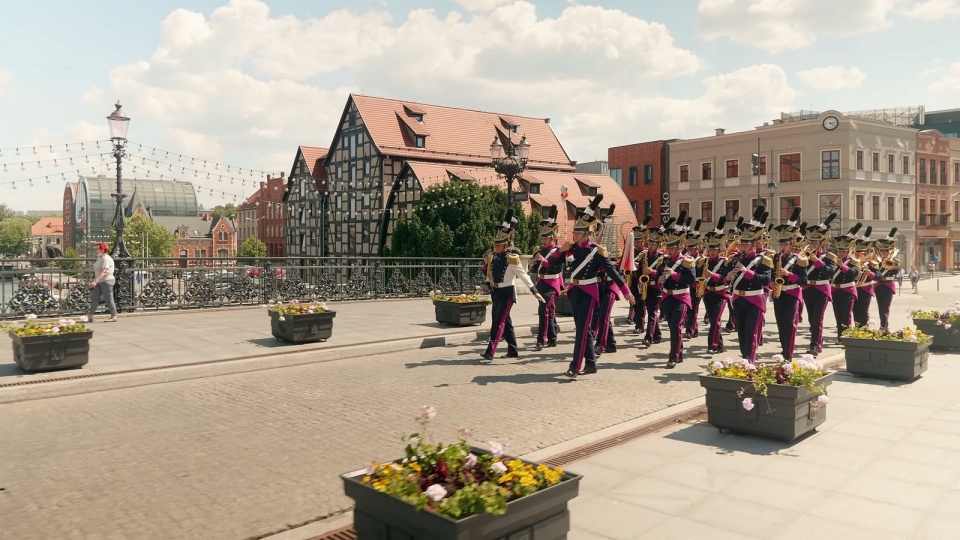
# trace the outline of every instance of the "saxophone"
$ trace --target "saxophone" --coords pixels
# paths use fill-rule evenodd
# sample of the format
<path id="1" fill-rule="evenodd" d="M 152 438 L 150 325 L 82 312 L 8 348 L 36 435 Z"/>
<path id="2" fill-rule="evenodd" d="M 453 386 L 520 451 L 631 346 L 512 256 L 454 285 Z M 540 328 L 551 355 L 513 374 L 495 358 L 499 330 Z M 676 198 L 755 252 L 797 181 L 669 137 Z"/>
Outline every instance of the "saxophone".
<path id="1" fill-rule="evenodd" d="M 782 268 L 783 257 L 782 253 L 777 259 L 777 262 L 775 266 L 774 273 L 777 276 L 772 287 L 773 298 L 779 298 L 781 294 L 783 287 L 785 283 L 785 279 L 779 275 Z"/>
<path id="2" fill-rule="evenodd" d="M 646 300 L 648 292 L 650 277 L 643 272 L 648 268 L 648 253 L 645 249 L 641 255 L 641 264 L 639 270 L 639 287 L 641 298 L 642 300 Z"/>
<path id="3" fill-rule="evenodd" d="M 704 269 L 701 275 L 698 279 L 696 291 L 696 296 L 701 298 L 705 295 L 707 283 L 712 274 L 709 267 L 709 260 L 707 257 L 703 257 Z"/>

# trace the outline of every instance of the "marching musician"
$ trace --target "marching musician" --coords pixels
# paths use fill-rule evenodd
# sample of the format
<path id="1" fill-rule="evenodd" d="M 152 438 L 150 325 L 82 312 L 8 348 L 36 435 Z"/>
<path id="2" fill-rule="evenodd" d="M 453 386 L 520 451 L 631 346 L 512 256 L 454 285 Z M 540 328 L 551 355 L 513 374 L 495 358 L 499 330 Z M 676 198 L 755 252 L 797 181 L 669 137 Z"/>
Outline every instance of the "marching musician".
<path id="1" fill-rule="evenodd" d="M 725 256 L 728 262 L 733 261 L 739 253 L 739 244 L 740 232 L 744 227 L 744 221 L 742 217 L 739 217 L 734 227 L 730 228 L 727 233 L 727 244 L 732 246 L 732 250 L 728 250 Z M 728 319 L 723 331 L 732 332 L 736 330 L 732 302 L 732 296 L 728 295 L 727 301 L 728 313 Z M 728 293 L 730 293 L 731 288 L 728 283 Z"/>
<path id="2" fill-rule="evenodd" d="M 810 326 L 811 342 L 807 352 L 815 356 L 822 352 L 823 334 L 823 321 L 827 303 L 832 300 L 832 290 L 830 286 L 830 280 L 836 270 L 837 255 L 825 251 L 824 246 L 831 223 L 836 217 L 836 213 L 831 213 L 826 219 L 816 226 L 806 229 L 809 242 L 807 250 L 803 255 L 808 257 L 810 264 L 807 269 L 807 284 L 803 289 L 803 302 L 806 306 Z"/>
<path id="3" fill-rule="evenodd" d="M 614 265 L 607 257 L 606 248 L 591 241 L 590 236 L 596 232 L 599 215 L 599 204 L 603 196 L 599 193 L 583 212 L 579 213 L 573 231 L 573 242 L 566 243 L 560 248 L 565 254 L 566 263 L 573 268 L 567 290 L 573 313 L 576 331 L 573 358 L 565 375 L 569 377 L 597 372 L 593 335 L 590 328 L 593 314 L 599 303 L 599 293 L 597 285 L 597 273 L 599 268 L 603 267 L 621 292 L 625 294 L 629 303 L 634 304 L 634 298 Z"/>
<path id="4" fill-rule="evenodd" d="M 721 255 L 721 249 L 724 245 L 726 234 L 724 230 L 725 217 L 721 216 L 717 224 L 717 228 L 704 235 L 706 255 L 701 258 L 702 263 L 697 275 L 700 279 L 704 279 L 702 299 L 709 325 L 708 340 L 708 353 L 715 353 L 725 352 L 721 329 L 721 320 L 729 298 L 729 286 L 724 283 L 724 277 L 730 270 L 726 257 Z"/>
<path id="5" fill-rule="evenodd" d="M 685 235 L 684 225 L 686 212 L 682 210 L 675 222 L 667 224 L 664 237 L 665 245 L 665 253 L 660 263 L 651 269 L 650 277 L 658 282 L 662 296 L 660 307 L 661 314 L 667 322 L 670 333 L 670 349 L 666 368 L 671 369 L 683 361 L 683 349 L 682 345 L 684 322 L 691 304 L 690 286 L 697 280 L 693 272 L 694 260 L 681 254 L 681 244 Z"/>
<path id="6" fill-rule="evenodd" d="M 701 249 L 703 240 L 703 236 L 700 232 L 702 221 L 698 219 L 692 229 L 688 230 L 685 240 L 686 245 L 688 249 L 687 256 L 691 257 L 694 261 L 694 269 L 695 277 L 700 276 L 696 272 L 697 269 L 701 269 L 706 258 L 701 255 Z M 691 306 L 687 315 L 684 330 L 684 337 L 690 339 L 698 337 L 699 308 L 701 301 L 701 297 L 695 294 L 691 295 Z"/>
<path id="7" fill-rule="evenodd" d="M 880 269 L 879 263 L 875 260 L 874 243 L 871 239 L 872 227 L 867 226 L 864 234 L 855 241 L 856 258 L 861 262 L 860 274 L 857 280 L 857 295 L 853 307 L 853 316 L 854 324 L 858 326 L 867 326 L 870 320 L 869 309 L 875 294 L 875 287 L 878 273 Z"/>
<path id="8" fill-rule="evenodd" d="M 516 221 L 513 217 L 513 209 L 508 209 L 503 222 L 495 231 L 494 252 L 484 256 L 484 268 L 487 278 L 484 289 L 490 292 L 492 301 L 492 319 L 490 336 L 487 348 L 481 355 L 483 359 L 489 361 L 493 359 L 498 345 L 501 339 L 507 342 L 508 348 L 505 358 L 519 358 L 517 342 L 510 316 L 511 308 L 516 301 L 515 279 L 519 278 L 530 290 L 541 303 L 545 301 L 537 290 L 520 263 L 520 254 L 513 246 L 513 239 L 515 232 L 513 225 Z"/>
<path id="9" fill-rule="evenodd" d="M 555 347 L 559 328 L 556 318 L 556 300 L 563 286 L 563 273 L 564 257 L 556 242 L 559 231 L 559 226 L 556 219 L 558 214 L 556 204 L 540 210 L 544 217 L 540 224 L 540 234 L 541 246 L 532 259 L 530 267 L 530 271 L 537 274 L 536 290 L 546 300 L 538 305 L 538 326 L 535 350 L 539 351 L 546 347 Z"/>
<path id="10" fill-rule="evenodd" d="M 876 241 L 877 247 L 881 260 L 875 292 L 879 314 L 881 329 L 887 331 L 889 327 L 889 316 L 893 298 L 896 293 L 896 280 L 900 270 L 899 261 L 897 254 L 895 236 L 898 228 L 893 227 L 887 237 Z"/>
<path id="11" fill-rule="evenodd" d="M 795 238 L 801 232 L 796 222 L 800 219 L 801 207 L 795 207 L 791 216 L 786 224 L 777 226 L 779 252 L 774 255 L 774 282 L 772 288 L 774 315 L 776 320 L 781 347 L 781 353 L 785 359 L 792 360 L 794 352 L 797 327 L 802 306 L 801 302 L 802 286 L 807 283 L 806 268 L 810 261 L 793 253 Z"/>
<path id="12" fill-rule="evenodd" d="M 641 274 L 641 280 L 647 279 L 646 298 L 640 298 L 645 305 L 646 317 L 646 332 L 642 344 L 647 347 L 661 342 L 662 336 L 659 325 L 661 290 L 652 274 L 652 267 L 663 255 L 659 250 L 659 246 L 666 233 L 666 229 L 663 224 L 656 228 L 650 228 L 646 245 L 646 254 L 647 264 L 638 270 Z"/>
<path id="13" fill-rule="evenodd" d="M 771 282 L 772 260 L 763 254 L 763 246 L 762 239 L 766 229 L 764 224 L 767 214 L 763 205 L 758 205 L 750 222 L 744 227 L 739 240 L 741 254 L 736 257 L 734 267 L 726 276 L 726 281 L 732 285 L 734 319 L 736 326 L 741 355 L 751 363 L 755 362 L 757 348 L 759 344 L 759 335 L 763 325 L 766 306 L 764 299 L 764 288 Z"/>
<path id="14" fill-rule="evenodd" d="M 846 235 L 834 237 L 834 241 L 837 251 L 838 264 L 831 280 L 833 299 L 832 297 L 833 309 L 837 324 L 839 341 L 843 333 L 851 324 L 854 303 L 858 297 L 856 283 L 860 273 L 860 261 L 851 257 L 851 248 L 855 248 L 858 233 L 863 224 L 859 222 L 850 229 Z"/>
<path id="15" fill-rule="evenodd" d="M 647 215 L 639 226 L 632 228 L 634 241 L 633 242 L 636 255 L 636 261 L 635 265 L 637 269 L 641 269 L 653 261 L 649 259 L 646 249 L 645 239 L 649 231 L 648 224 L 652 219 L 652 215 Z M 637 301 L 631 309 L 632 319 L 634 326 L 634 334 L 640 334 L 644 332 L 647 313 L 645 302 Z M 634 271 L 627 280 L 631 291 L 635 298 L 641 299 L 639 276 Z"/>
<path id="16" fill-rule="evenodd" d="M 617 352 L 616 343 L 611 322 L 611 313 L 614 303 L 619 295 L 619 289 L 605 267 L 601 267 L 597 274 L 600 300 L 598 308 L 595 312 L 593 330 L 596 338 L 595 353 L 598 357 L 605 352 Z M 602 233 L 603 229 L 613 223 L 613 216 L 615 209 L 615 204 L 611 204 L 609 210 L 605 213 L 597 232 L 599 237 Z M 619 254 L 615 258 L 619 260 Z"/>

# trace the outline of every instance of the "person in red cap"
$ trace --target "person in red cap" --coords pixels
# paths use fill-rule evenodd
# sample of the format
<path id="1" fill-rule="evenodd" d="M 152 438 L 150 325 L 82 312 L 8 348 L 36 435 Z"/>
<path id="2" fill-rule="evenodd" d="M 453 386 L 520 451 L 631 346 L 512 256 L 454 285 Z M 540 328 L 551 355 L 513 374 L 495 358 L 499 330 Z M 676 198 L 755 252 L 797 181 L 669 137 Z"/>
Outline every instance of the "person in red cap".
<path id="1" fill-rule="evenodd" d="M 115 267 L 113 259 L 109 254 L 109 246 L 103 242 L 96 243 L 98 258 L 94 265 L 94 277 L 89 286 L 91 293 L 91 300 L 89 316 L 89 322 L 93 322 L 95 313 L 102 298 L 106 303 L 110 316 L 106 322 L 117 322 L 117 310 L 114 303 L 113 290 L 115 283 L 114 271 Z"/>

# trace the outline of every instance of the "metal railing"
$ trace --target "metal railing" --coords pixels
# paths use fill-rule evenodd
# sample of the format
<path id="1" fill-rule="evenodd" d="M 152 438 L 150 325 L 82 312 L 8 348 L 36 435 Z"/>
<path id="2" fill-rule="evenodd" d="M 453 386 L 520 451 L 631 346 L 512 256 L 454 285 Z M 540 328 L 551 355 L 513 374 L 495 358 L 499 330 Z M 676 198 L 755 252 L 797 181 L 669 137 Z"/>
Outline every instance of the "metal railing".
<path id="1" fill-rule="evenodd" d="M 262 258 L 247 264 L 244 260 L 220 258 L 135 258 L 117 262 L 115 297 L 120 311 L 188 309 L 262 304 L 295 300 L 354 300 L 427 296 L 433 289 L 449 293 L 471 293 L 485 281 L 480 259 L 438 259 L 359 257 L 328 257 L 324 258 Z M 44 316 L 78 315 L 89 311 L 90 303 L 88 284 L 92 280 L 94 259 L 0 259 L 0 319 L 19 318 L 29 313 Z"/>

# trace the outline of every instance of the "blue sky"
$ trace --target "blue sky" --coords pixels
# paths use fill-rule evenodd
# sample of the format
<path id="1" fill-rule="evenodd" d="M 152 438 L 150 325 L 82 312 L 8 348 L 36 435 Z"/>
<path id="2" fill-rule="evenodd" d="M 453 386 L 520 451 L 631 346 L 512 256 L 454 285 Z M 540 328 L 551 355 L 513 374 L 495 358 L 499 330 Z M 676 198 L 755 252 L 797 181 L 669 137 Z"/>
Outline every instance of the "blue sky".
<path id="1" fill-rule="evenodd" d="M 160 175 L 195 182 L 207 207 L 242 198 L 253 191 L 261 172 L 288 172 L 298 145 L 327 146 L 349 92 L 548 118 L 572 159 L 582 162 L 605 158 L 607 147 L 660 138 L 690 138 L 711 134 L 716 126 L 732 131 L 751 129 L 789 109 L 850 110 L 923 104 L 929 110 L 959 107 L 960 65 L 957 59 L 960 0 L 660 0 L 535 1 L 487 0 L 383 1 L 227 0 L 126 2 L 102 0 L 92 5 L 62 0 L 37 0 L 6 10 L 0 24 L 0 47 L 8 53 L 0 67 L 0 165 L 0 201 L 20 210 L 59 208 L 64 178 L 76 178 L 77 172 L 115 174 L 96 158 L 67 166 L 69 158 L 97 152 L 55 145 L 108 138 L 105 120 L 117 98 L 132 119 L 129 139 L 165 152 L 133 148 L 140 159 L 127 166 L 131 176 Z M 193 168 L 165 154 L 198 158 Z M 235 184 L 221 180 L 228 165 Z M 11 148 L 28 148 L 19 157 Z"/>

